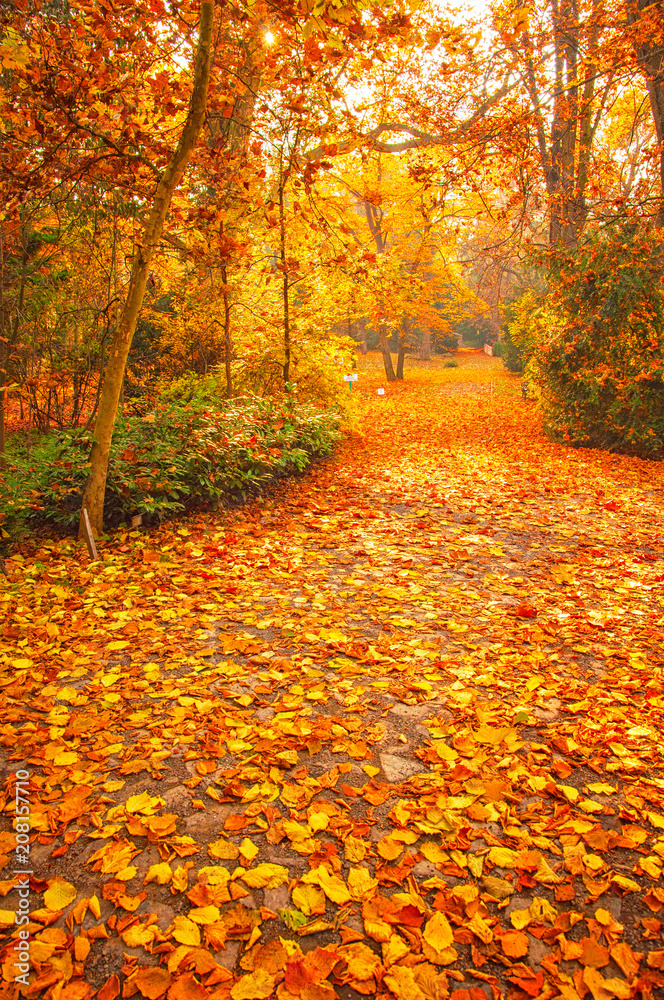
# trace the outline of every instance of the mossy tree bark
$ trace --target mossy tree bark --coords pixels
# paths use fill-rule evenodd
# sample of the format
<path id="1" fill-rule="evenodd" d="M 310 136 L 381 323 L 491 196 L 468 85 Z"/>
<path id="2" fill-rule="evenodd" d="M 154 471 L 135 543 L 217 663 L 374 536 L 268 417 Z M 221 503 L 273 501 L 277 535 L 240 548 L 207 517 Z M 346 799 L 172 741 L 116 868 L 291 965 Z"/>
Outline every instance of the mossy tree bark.
<path id="1" fill-rule="evenodd" d="M 212 34 L 214 15 L 214 0 L 202 0 L 198 41 L 195 59 L 193 87 L 189 110 L 177 145 L 158 183 L 141 241 L 135 250 L 125 304 L 112 340 L 103 381 L 90 458 L 91 470 L 83 493 L 82 508 L 87 510 L 93 534 L 99 534 L 103 529 L 103 509 L 111 443 L 128 355 L 142 304 L 151 261 L 161 236 L 174 191 L 179 183 L 198 139 L 204 122 L 212 60 Z M 81 512 L 78 537 L 83 537 L 83 516 Z"/>

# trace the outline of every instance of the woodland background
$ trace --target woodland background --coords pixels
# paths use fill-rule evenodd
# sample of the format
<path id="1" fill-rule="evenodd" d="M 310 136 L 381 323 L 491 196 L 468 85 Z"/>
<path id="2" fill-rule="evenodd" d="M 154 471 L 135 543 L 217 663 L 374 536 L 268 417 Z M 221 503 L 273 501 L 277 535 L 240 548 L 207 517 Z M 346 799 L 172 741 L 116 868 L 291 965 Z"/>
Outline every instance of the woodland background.
<path id="1" fill-rule="evenodd" d="M 364 0 L 200 4 L 189 0 L 118 0 L 118 3 L 24 0 L 2 7 L 0 119 L 3 128 L 0 216 L 0 503 L 5 537 L 45 522 L 69 529 L 78 522 L 82 489 L 91 480 L 90 448 L 104 422 L 109 432 L 107 456 L 92 453 L 92 479 L 100 461 L 101 500 L 92 516 L 94 529 L 136 516 L 154 518 L 250 491 L 258 480 L 303 468 L 312 455 L 329 451 L 343 422 L 353 424 L 362 402 L 347 395 L 342 375 L 352 370 L 355 350 L 382 351 L 387 381 L 404 379 L 408 352 L 454 351 L 461 337 L 467 345 L 494 344 L 510 371 L 524 372 L 524 389 L 542 410 L 548 432 L 559 440 L 660 458 L 664 447 L 664 5 L 659 0 L 541 0 L 537 3 L 491 2 L 459 9 L 422 0 L 374 5 Z M 170 176 L 196 114 L 179 178 Z M 163 233 L 154 229 L 154 212 L 163 208 Z"/>

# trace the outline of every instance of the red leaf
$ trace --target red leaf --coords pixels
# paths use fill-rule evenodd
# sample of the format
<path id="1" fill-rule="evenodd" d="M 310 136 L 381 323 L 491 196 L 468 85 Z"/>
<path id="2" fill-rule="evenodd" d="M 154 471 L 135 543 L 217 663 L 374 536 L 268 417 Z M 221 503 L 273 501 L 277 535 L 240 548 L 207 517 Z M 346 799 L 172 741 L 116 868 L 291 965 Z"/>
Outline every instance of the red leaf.
<path id="1" fill-rule="evenodd" d="M 526 603 L 522 603 L 515 609 L 514 614 L 519 617 L 524 618 L 533 618 L 537 616 L 537 610 L 531 605 Z"/>

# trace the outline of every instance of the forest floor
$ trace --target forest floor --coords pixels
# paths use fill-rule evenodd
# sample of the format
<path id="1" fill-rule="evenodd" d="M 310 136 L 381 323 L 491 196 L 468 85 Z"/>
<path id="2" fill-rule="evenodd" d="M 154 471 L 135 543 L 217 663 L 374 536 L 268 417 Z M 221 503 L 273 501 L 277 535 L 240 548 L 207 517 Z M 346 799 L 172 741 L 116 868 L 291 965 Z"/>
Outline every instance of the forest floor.
<path id="1" fill-rule="evenodd" d="M 103 543 L 101 561 L 91 565 L 72 542 L 42 542 L 9 558 L 0 596 L 6 611 L 0 656 L 2 798 L 0 874 L 3 996 L 71 1000 L 136 998 L 329 1000 L 376 994 L 405 1000 L 653 997 L 664 987 L 664 771 L 662 666 L 664 662 L 663 465 L 553 444 L 542 435 L 536 409 L 498 360 L 468 350 L 455 368 L 407 360 L 406 381 L 385 387 L 377 354 L 360 359 L 357 389 L 366 399 L 366 416 L 334 457 L 239 510 L 175 521 L 154 532 L 126 531 Z M 30 870 L 30 987 L 13 981 L 18 974 L 15 870 Z M 12 828 L 16 771 L 30 771 L 30 856 L 17 854 Z"/>

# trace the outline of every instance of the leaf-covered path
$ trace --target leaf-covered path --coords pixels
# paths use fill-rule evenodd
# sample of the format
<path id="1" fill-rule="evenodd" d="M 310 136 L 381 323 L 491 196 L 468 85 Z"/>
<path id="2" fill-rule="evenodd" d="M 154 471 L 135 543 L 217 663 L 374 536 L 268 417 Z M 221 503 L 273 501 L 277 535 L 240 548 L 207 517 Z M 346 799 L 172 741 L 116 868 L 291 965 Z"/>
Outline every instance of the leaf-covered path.
<path id="1" fill-rule="evenodd" d="M 157 532 L 118 534 L 89 569 L 71 544 L 55 543 L 10 558 L 5 583 L 1 686 L 4 807 L 0 836 L 4 997 L 113 1000 L 116 995 L 181 1000 L 264 998 L 319 1000 L 374 994 L 406 1000 L 653 997 L 664 987 L 664 750 L 661 743 L 664 636 L 663 470 L 658 464 L 554 445 L 542 436 L 534 409 L 498 361 L 469 351 L 457 369 L 413 362 L 407 380 L 378 397 L 379 360 L 371 355 L 359 363 L 369 413 L 335 458 L 237 512 L 180 521 Z M 16 983 L 19 896 L 11 877 L 18 866 L 12 827 L 16 771 L 30 771 L 30 987 Z"/>

